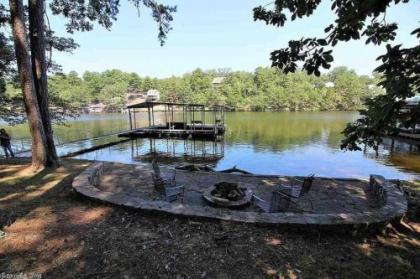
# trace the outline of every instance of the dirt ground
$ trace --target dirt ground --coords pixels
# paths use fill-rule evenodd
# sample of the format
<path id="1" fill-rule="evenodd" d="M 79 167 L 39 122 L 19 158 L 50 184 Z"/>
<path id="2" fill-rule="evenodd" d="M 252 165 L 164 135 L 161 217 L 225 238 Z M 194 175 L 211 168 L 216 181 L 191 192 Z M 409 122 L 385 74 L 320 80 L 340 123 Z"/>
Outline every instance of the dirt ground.
<path id="1" fill-rule="evenodd" d="M 286 227 L 274 228 L 224 222 L 196 220 L 160 215 L 153 215 L 90 201 L 71 191 L 72 178 L 87 166 L 87 161 L 65 160 L 64 166 L 53 172 L 46 170 L 34 174 L 27 170 L 25 160 L 0 161 L 0 228 L 5 234 L 0 233 L 0 274 L 34 273 L 42 274 L 42 278 L 420 278 L 420 189 L 419 184 L 410 184 L 409 212 L 403 222 L 388 226 L 380 232 L 331 231 L 307 230 Z"/>

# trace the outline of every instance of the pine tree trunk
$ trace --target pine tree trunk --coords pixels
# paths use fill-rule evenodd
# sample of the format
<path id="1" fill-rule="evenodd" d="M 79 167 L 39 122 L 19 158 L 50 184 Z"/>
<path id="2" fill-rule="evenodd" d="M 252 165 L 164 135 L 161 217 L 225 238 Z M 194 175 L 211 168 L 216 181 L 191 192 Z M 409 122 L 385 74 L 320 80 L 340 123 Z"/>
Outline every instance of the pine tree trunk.
<path id="1" fill-rule="evenodd" d="M 59 165 L 59 161 L 54 143 L 53 134 L 49 109 L 48 84 L 47 83 L 47 67 L 45 55 L 45 33 L 44 12 L 45 4 L 44 0 L 29 0 L 29 25 L 30 41 L 32 65 L 32 69 L 35 89 L 40 111 L 42 122 L 46 137 L 46 146 L 47 150 L 46 157 L 46 166 L 55 167 Z"/>
<path id="2" fill-rule="evenodd" d="M 22 0 L 9 0 L 11 21 L 11 25 L 13 34 L 16 58 L 20 78 L 23 97 L 26 112 L 31 135 L 32 137 L 32 166 L 36 169 L 43 168 L 46 164 L 46 139 L 43 127 L 37 99 L 34 87 L 32 70 L 28 47 L 24 17 L 24 8 Z"/>

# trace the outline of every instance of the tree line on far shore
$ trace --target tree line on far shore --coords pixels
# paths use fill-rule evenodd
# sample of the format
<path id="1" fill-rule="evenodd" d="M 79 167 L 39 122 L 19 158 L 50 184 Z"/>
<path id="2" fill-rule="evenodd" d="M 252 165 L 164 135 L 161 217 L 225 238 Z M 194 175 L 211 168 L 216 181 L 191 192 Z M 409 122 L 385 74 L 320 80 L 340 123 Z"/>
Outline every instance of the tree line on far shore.
<path id="1" fill-rule="evenodd" d="M 338 67 L 318 77 L 301 72 L 285 74 L 273 68 L 258 67 L 254 72 L 234 71 L 224 69 L 204 71 L 197 69 L 180 77 L 174 77 L 160 79 L 147 77 L 141 77 L 135 73 L 129 73 L 118 70 L 108 70 L 101 73 L 87 71 L 81 76 L 73 71 L 67 74 L 56 74 L 49 77 L 49 91 L 52 98 L 58 99 L 67 106 L 74 108 L 78 108 L 97 103 L 104 103 L 109 109 L 117 109 L 124 106 L 126 93 L 130 91 L 146 91 L 150 89 L 158 89 L 161 93 L 161 101 L 200 103 L 208 105 L 223 104 L 236 110 L 251 111 L 318 111 L 341 110 L 357 110 L 361 108 L 365 98 L 370 98 L 381 93 L 381 89 L 375 85 L 378 81 L 378 77 L 363 76 L 345 67 Z M 9 96 L 19 95 L 21 90 L 8 83 L 7 92 Z M 219 83 L 214 83 L 214 78 L 218 78 Z"/>

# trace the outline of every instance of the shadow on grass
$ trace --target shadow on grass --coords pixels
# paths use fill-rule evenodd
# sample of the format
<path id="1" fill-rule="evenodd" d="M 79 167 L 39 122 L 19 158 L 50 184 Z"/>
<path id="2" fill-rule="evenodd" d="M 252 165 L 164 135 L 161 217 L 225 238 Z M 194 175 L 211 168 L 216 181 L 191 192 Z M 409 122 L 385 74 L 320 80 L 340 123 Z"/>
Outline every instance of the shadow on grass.
<path id="1" fill-rule="evenodd" d="M 26 179 L 14 188 L 19 196 L 13 197 L 0 205 L 3 212 L 13 217 L 8 221 L 1 217 L 2 228 L 7 234 L 0 242 L 0 270 L 8 273 L 31 272 L 42 273 L 44 278 L 139 278 L 260 278 L 285 276 L 298 277 L 366 278 L 371 277 L 396 278 L 415 278 L 419 261 L 418 251 L 420 247 L 418 235 L 400 232 L 390 225 L 382 234 L 356 235 L 311 230 L 293 231 L 286 227 L 270 228 L 225 222 L 182 219 L 164 215 L 155 215 L 93 202 L 74 193 L 71 188 L 72 179 L 84 168 L 85 163 L 71 160 L 65 162 L 65 166 L 53 173 L 48 171 Z M 21 190 L 29 186 L 33 187 L 28 190 Z"/>

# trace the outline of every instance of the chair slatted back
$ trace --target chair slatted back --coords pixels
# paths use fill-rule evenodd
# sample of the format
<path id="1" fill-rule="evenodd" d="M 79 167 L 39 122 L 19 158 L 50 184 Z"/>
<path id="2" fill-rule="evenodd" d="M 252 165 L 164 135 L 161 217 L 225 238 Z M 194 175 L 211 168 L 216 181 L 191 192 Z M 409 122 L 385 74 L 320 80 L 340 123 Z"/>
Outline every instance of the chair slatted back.
<path id="1" fill-rule="evenodd" d="M 152 162 L 152 166 L 154 173 L 157 177 L 161 177 L 161 174 L 159 166 L 156 159 L 155 158 Z"/>
<path id="2" fill-rule="evenodd" d="M 281 193 L 283 192 L 277 191 L 273 191 L 272 194 L 271 198 L 269 211 L 270 213 L 277 212 L 285 211 L 289 206 L 290 202 L 290 200 L 287 196 L 288 195 L 290 195 L 291 189 L 287 189 L 288 193 Z"/>
<path id="3" fill-rule="evenodd" d="M 302 185 L 302 189 L 300 195 L 301 196 L 305 194 L 310 190 L 314 180 L 314 174 L 312 174 L 310 175 L 304 179 Z"/>
<path id="4" fill-rule="evenodd" d="M 176 171 L 177 170 L 173 169 L 171 175 L 171 176 L 168 182 L 169 182 L 169 184 L 171 187 L 175 187 L 176 185 Z"/>
<path id="5" fill-rule="evenodd" d="M 155 190 L 160 193 L 164 195 L 166 194 L 166 190 L 165 183 L 161 176 L 160 169 L 159 167 L 156 159 L 154 159 L 152 163 L 153 172 L 152 176 L 154 184 Z"/>
<path id="6" fill-rule="evenodd" d="M 153 173 L 153 178 L 154 186 L 155 190 L 161 194 L 165 195 L 166 193 L 166 189 L 164 181 L 160 178 L 156 177 Z"/>

